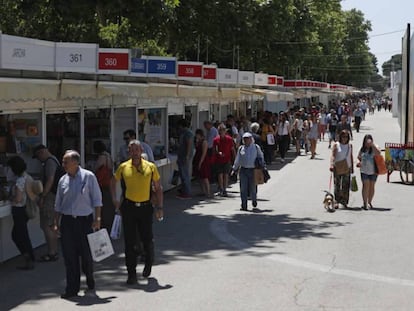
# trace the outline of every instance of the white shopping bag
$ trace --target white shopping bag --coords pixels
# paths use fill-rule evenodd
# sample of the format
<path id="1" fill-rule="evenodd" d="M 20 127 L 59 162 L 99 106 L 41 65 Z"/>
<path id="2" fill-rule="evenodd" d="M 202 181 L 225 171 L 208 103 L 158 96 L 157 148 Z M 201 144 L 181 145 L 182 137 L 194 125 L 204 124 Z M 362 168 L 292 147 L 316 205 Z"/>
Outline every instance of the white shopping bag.
<path id="1" fill-rule="evenodd" d="M 110 237 L 115 240 L 119 239 L 121 235 L 121 222 L 122 220 L 120 215 L 116 214 L 115 214 L 110 234 Z"/>
<path id="2" fill-rule="evenodd" d="M 271 133 L 270 133 L 266 135 L 267 140 L 267 144 L 270 145 L 275 145 L 275 138 L 273 134 Z"/>
<path id="3" fill-rule="evenodd" d="M 114 252 L 112 244 L 106 229 L 101 229 L 101 230 L 91 233 L 87 235 L 92 257 L 95 262 L 99 262 L 108 257 L 114 254 Z"/>

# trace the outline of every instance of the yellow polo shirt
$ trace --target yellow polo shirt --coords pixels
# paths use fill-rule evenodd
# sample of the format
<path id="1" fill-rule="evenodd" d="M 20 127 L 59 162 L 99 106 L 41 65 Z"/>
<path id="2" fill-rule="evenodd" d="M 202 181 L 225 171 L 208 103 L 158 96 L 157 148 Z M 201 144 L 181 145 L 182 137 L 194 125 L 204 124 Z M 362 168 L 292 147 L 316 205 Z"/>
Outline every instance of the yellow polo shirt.
<path id="1" fill-rule="evenodd" d="M 152 163 L 142 159 L 140 171 L 133 165 L 131 159 L 120 164 L 118 168 L 115 173 L 115 178 L 118 182 L 123 177 L 126 186 L 126 190 L 125 195 L 126 199 L 136 202 L 144 202 L 150 200 L 150 194 L 151 180 L 158 181 L 160 177 L 157 167 Z"/>

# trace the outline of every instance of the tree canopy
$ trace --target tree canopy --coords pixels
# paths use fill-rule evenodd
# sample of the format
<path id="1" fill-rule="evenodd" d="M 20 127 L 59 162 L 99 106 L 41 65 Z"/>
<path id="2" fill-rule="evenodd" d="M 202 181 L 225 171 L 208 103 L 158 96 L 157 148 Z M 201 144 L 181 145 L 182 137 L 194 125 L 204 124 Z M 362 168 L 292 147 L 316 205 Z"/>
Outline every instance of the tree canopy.
<path id="1" fill-rule="evenodd" d="M 365 18 L 362 12 L 354 9 L 346 11 L 341 8 L 340 0 L 135 0 L 3 0 L 0 15 L 0 28 L 3 33 L 54 41 L 79 42 L 96 42 L 102 47 L 141 48 L 146 55 L 171 55 L 183 60 L 198 60 L 208 63 L 214 63 L 223 68 L 234 68 L 266 72 L 283 76 L 288 79 L 308 79 L 364 87 L 375 77 L 378 79 L 377 59 L 368 49 L 368 33 L 371 29 L 371 24 Z"/>

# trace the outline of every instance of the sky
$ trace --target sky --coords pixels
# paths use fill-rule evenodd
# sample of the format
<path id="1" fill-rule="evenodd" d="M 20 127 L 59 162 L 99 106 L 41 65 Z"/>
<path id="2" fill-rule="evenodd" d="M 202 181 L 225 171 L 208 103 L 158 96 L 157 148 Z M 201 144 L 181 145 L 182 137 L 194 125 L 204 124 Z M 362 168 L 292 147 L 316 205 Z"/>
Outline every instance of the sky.
<path id="1" fill-rule="evenodd" d="M 411 33 L 413 33 L 414 21 L 414 0 L 342 0 L 341 5 L 344 10 L 349 10 L 353 8 L 357 9 L 363 12 L 366 20 L 371 21 L 372 30 L 369 34 L 369 42 L 370 52 L 376 56 L 378 61 L 378 68 L 380 73 L 382 72 L 381 65 L 390 59 L 392 55 L 401 54 L 401 40 L 404 35 L 408 22 L 411 26 Z"/>

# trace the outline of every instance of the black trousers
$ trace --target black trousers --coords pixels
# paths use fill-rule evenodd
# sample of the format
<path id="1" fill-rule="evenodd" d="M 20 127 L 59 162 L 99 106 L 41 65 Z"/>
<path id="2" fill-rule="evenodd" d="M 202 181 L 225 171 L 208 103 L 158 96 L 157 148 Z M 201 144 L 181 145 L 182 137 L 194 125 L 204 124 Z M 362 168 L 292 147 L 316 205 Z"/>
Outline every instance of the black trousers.
<path id="1" fill-rule="evenodd" d="M 263 150 L 265 163 L 268 165 L 270 165 L 272 164 L 273 154 L 275 149 L 275 145 L 268 145 L 265 141 L 263 144 Z"/>
<path id="2" fill-rule="evenodd" d="M 153 208 L 150 203 L 144 206 L 137 207 L 131 202 L 127 200 L 124 200 L 121 207 L 122 220 L 124 233 L 125 255 L 125 261 L 127 269 L 129 275 L 133 275 L 136 273 L 137 259 L 137 232 L 139 233 L 145 254 L 145 265 L 153 265 L 154 255 L 153 231 L 152 227 L 153 223 Z"/>
<path id="3" fill-rule="evenodd" d="M 283 136 L 279 136 L 279 142 L 278 140 L 279 146 L 279 148 L 280 156 L 283 160 L 284 159 L 287 152 L 289 148 L 290 142 L 290 136 L 288 135 L 281 135 Z"/>
<path id="4" fill-rule="evenodd" d="M 75 294 L 79 292 L 80 288 L 80 266 L 82 267 L 82 271 L 85 275 L 88 288 L 93 290 L 95 287 L 95 283 L 93 275 L 93 262 L 87 238 L 87 234 L 94 232 L 92 228 L 93 216 L 92 214 L 88 216 L 76 217 L 76 218 L 67 215 L 63 215 L 61 221 L 61 242 L 66 271 L 66 293 Z"/>
<path id="5" fill-rule="evenodd" d="M 31 241 L 29 235 L 27 226 L 28 218 L 25 211 L 25 207 L 19 207 L 13 206 L 12 209 L 13 226 L 11 234 L 13 241 L 20 252 L 23 255 L 29 256 L 33 261 L 35 260 Z"/>

